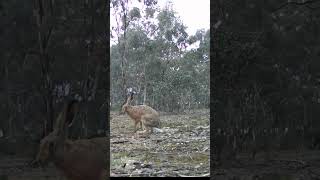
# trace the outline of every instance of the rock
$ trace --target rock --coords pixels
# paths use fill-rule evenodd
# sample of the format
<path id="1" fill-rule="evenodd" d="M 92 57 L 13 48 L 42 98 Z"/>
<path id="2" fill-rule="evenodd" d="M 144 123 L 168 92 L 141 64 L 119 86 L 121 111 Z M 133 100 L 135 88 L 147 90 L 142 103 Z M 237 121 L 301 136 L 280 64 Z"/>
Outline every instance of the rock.
<path id="1" fill-rule="evenodd" d="M 203 152 L 207 152 L 205 151 L 209 150 L 210 147 L 206 146 L 208 147 L 204 147 L 202 151 Z"/>
<path id="2" fill-rule="evenodd" d="M 152 165 L 150 164 L 141 164 L 142 168 L 147 168 L 152 169 Z"/>
<path id="3" fill-rule="evenodd" d="M 153 128 L 153 132 L 156 133 L 163 133 L 164 131 L 164 130 L 157 128 Z"/>
<path id="4" fill-rule="evenodd" d="M 122 167 L 126 169 L 127 170 L 131 170 L 140 169 L 141 167 L 141 163 L 137 161 L 133 160 L 128 160 Z"/>

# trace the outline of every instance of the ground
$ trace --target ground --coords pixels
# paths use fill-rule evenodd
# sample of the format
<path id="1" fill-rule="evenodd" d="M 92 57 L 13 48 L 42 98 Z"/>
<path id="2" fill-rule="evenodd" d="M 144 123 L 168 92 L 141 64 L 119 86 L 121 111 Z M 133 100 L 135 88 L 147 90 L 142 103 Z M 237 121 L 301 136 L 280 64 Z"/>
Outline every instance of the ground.
<path id="1" fill-rule="evenodd" d="M 110 141 L 112 157 L 111 164 L 111 172 L 113 176 L 192 176 L 209 175 L 209 154 L 210 150 L 209 143 L 209 110 L 204 110 L 177 115 L 161 113 L 161 128 L 163 132 L 153 134 L 148 138 L 140 138 L 134 139 L 132 138 L 134 127 L 132 120 L 126 115 L 117 115 L 118 113 L 112 112 L 111 115 L 112 118 L 110 123 L 111 137 Z M 32 167 L 28 165 L 35 157 L 0 154 L 0 180 L 65 180 L 60 172 L 54 167 L 52 163 L 48 166 L 44 168 L 38 167 Z"/>
<path id="2" fill-rule="evenodd" d="M 169 176 L 209 176 L 210 133 L 209 122 L 209 110 L 200 110 L 181 114 L 167 114 L 160 111 L 161 128 L 162 132 L 155 132 L 148 137 L 134 137 L 134 122 L 126 115 L 120 115 L 116 112 L 111 112 L 111 137 L 110 141 L 111 151 L 111 172 L 112 176 L 142 176 L 146 177 L 153 176 L 158 176 L 162 177 Z"/>
<path id="3" fill-rule="evenodd" d="M 276 152 L 271 159 L 267 160 L 263 158 L 263 153 L 260 153 L 256 159 L 257 160 L 250 160 L 248 154 L 239 154 L 237 161 L 233 161 L 232 163 L 222 165 L 213 169 L 212 179 L 217 180 L 320 180 L 320 151 L 311 151 L 305 150 L 300 152 L 294 151 L 286 151 Z"/>
<path id="4" fill-rule="evenodd" d="M 28 165 L 32 160 L 32 158 L 21 157 L 15 156 L 1 156 L 0 159 L 0 180 L 53 180 L 65 180 L 60 172 L 57 171 L 55 167 L 54 168 L 52 164 L 45 168 L 34 168 Z"/>
<path id="5" fill-rule="evenodd" d="M 163 132 L 154 133 L 150 138 L 132 138 L 134 127 L 132 120 L 126 115 L 119 115 L 115 112 L 110 113 L 112 118 L 110 123 L 111 135 L 111 172 L 113 176 L 208 176 L 209 172 L 209 110 L 202 110 L 178 115 L 161 113 L 161 124 Z M 218 180 L 320 180 L 320 151 L 311 151 L 305 149 L 301 151 L 292 150 L 288 151 L 275 152 L 271 158 L 267 160 L 264 157 L 263 152 L 256 154 L 256 160 L 250 159 L 250 154 L 244 153 L 238 154 L 236 161 L 225 162 L 218 166 L 213 168 L 211 179 Z M 0 154 L 0 180 L 63 180 L 61 173 L 54 168 L 52 164 L 45 168 L 33 168 L 27 165 L 32 161 L 32 157 L 24 157 L 4 155 Z M 216 163 L 216 157 L 212 157 L 212 161 Z"/>

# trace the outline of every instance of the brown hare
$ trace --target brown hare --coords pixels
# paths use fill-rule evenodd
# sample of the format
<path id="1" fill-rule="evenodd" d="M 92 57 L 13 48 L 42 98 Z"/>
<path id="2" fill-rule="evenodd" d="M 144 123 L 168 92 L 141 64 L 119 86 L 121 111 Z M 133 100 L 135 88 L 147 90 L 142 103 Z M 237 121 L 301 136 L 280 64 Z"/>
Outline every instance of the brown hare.
<path id="1" fill-rule="evenodd" d="M 107 179 L 107 175 L 109 170 L 108 165 L 109 155 L 109 150 L 107 146 L 107 137 L 103 137 L 88 139 L 82 139 L 73 141 L 68 139 L 66 133 L 67 125 L 71 124 L 78 109 L 77 101 L 73 100 L 67 103 L 58 117 L 53 131 L 47 136 L 41 140 L 40 145 L 39 151 L 36 158 L 34 162 L 38 162 L 41 164 L 45 164 L 52 161 L 58 169 L 62 171 L 65 176 L 70 180 L 103 180 Z"/>
<path id="2" fill-rule="evenodd" d="M 142 130 L 144 126 L 145 130 L 144 132 L 147 134 L 151 134 L 153 132 L 153 128 L 159 128 L 160 126 L 160 121 L 159 114 L 157 111 L 150 107 L 146 105 L 138 105 L 134 106 L 130 105 L 133 99 L 133 95 L 136 94 L 132 91 L 129 91 L 127 101 L 123 104 L 121 112 L 123 113 L 127 113 L 132 120 L 134 120 L 135 126 L 135 133 L 137 130 L 137 124 L 139 123 Z"/>

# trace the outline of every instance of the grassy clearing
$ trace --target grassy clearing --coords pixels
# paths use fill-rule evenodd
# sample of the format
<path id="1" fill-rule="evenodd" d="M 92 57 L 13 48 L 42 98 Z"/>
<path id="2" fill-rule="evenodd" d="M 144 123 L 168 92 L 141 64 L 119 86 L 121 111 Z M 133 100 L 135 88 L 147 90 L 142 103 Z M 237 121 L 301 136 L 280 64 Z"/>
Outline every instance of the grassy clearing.
<path id="1" fill-rule="evenodd" d="M 127 115 L 118 115 L 114 112 L 111 113 L 112 120 L 111 121 L 111 172 L 117 176 L 178 176 L 179 174 L 190 175 L 195 175 L 193 176 L 209 173 L 209 140 L 209 110 L 194 112 L 192 114 L 170 115 L 161 113 L 161 126 L 164 131 L 165 132 L 152 134 L 149 138 L 132 138 L 134 129 L 133 122 Z M 132 166 L 127 165 L 131 162 L 133 162 Z M 147 168 L 142 167 L 147 165 Z"/>

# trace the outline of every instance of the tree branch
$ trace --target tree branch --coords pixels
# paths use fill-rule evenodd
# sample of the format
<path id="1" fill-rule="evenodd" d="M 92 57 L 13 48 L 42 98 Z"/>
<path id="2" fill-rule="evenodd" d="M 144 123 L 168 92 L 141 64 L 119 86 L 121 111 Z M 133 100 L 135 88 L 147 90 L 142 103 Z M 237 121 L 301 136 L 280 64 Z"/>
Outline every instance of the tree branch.
<path id="1" fill-rule="evenodd" d="M 320 1 L 318 0 L 307 0 L 309 1 L 301 2 L 288 2 L 284 3 L 277 8 L 272 11 L 273 12 L 275 12 L 289 5 L 302 6 L 309 5 L 315 3 Z M 307 7 L 311 8 L 309 6 Z"/>

